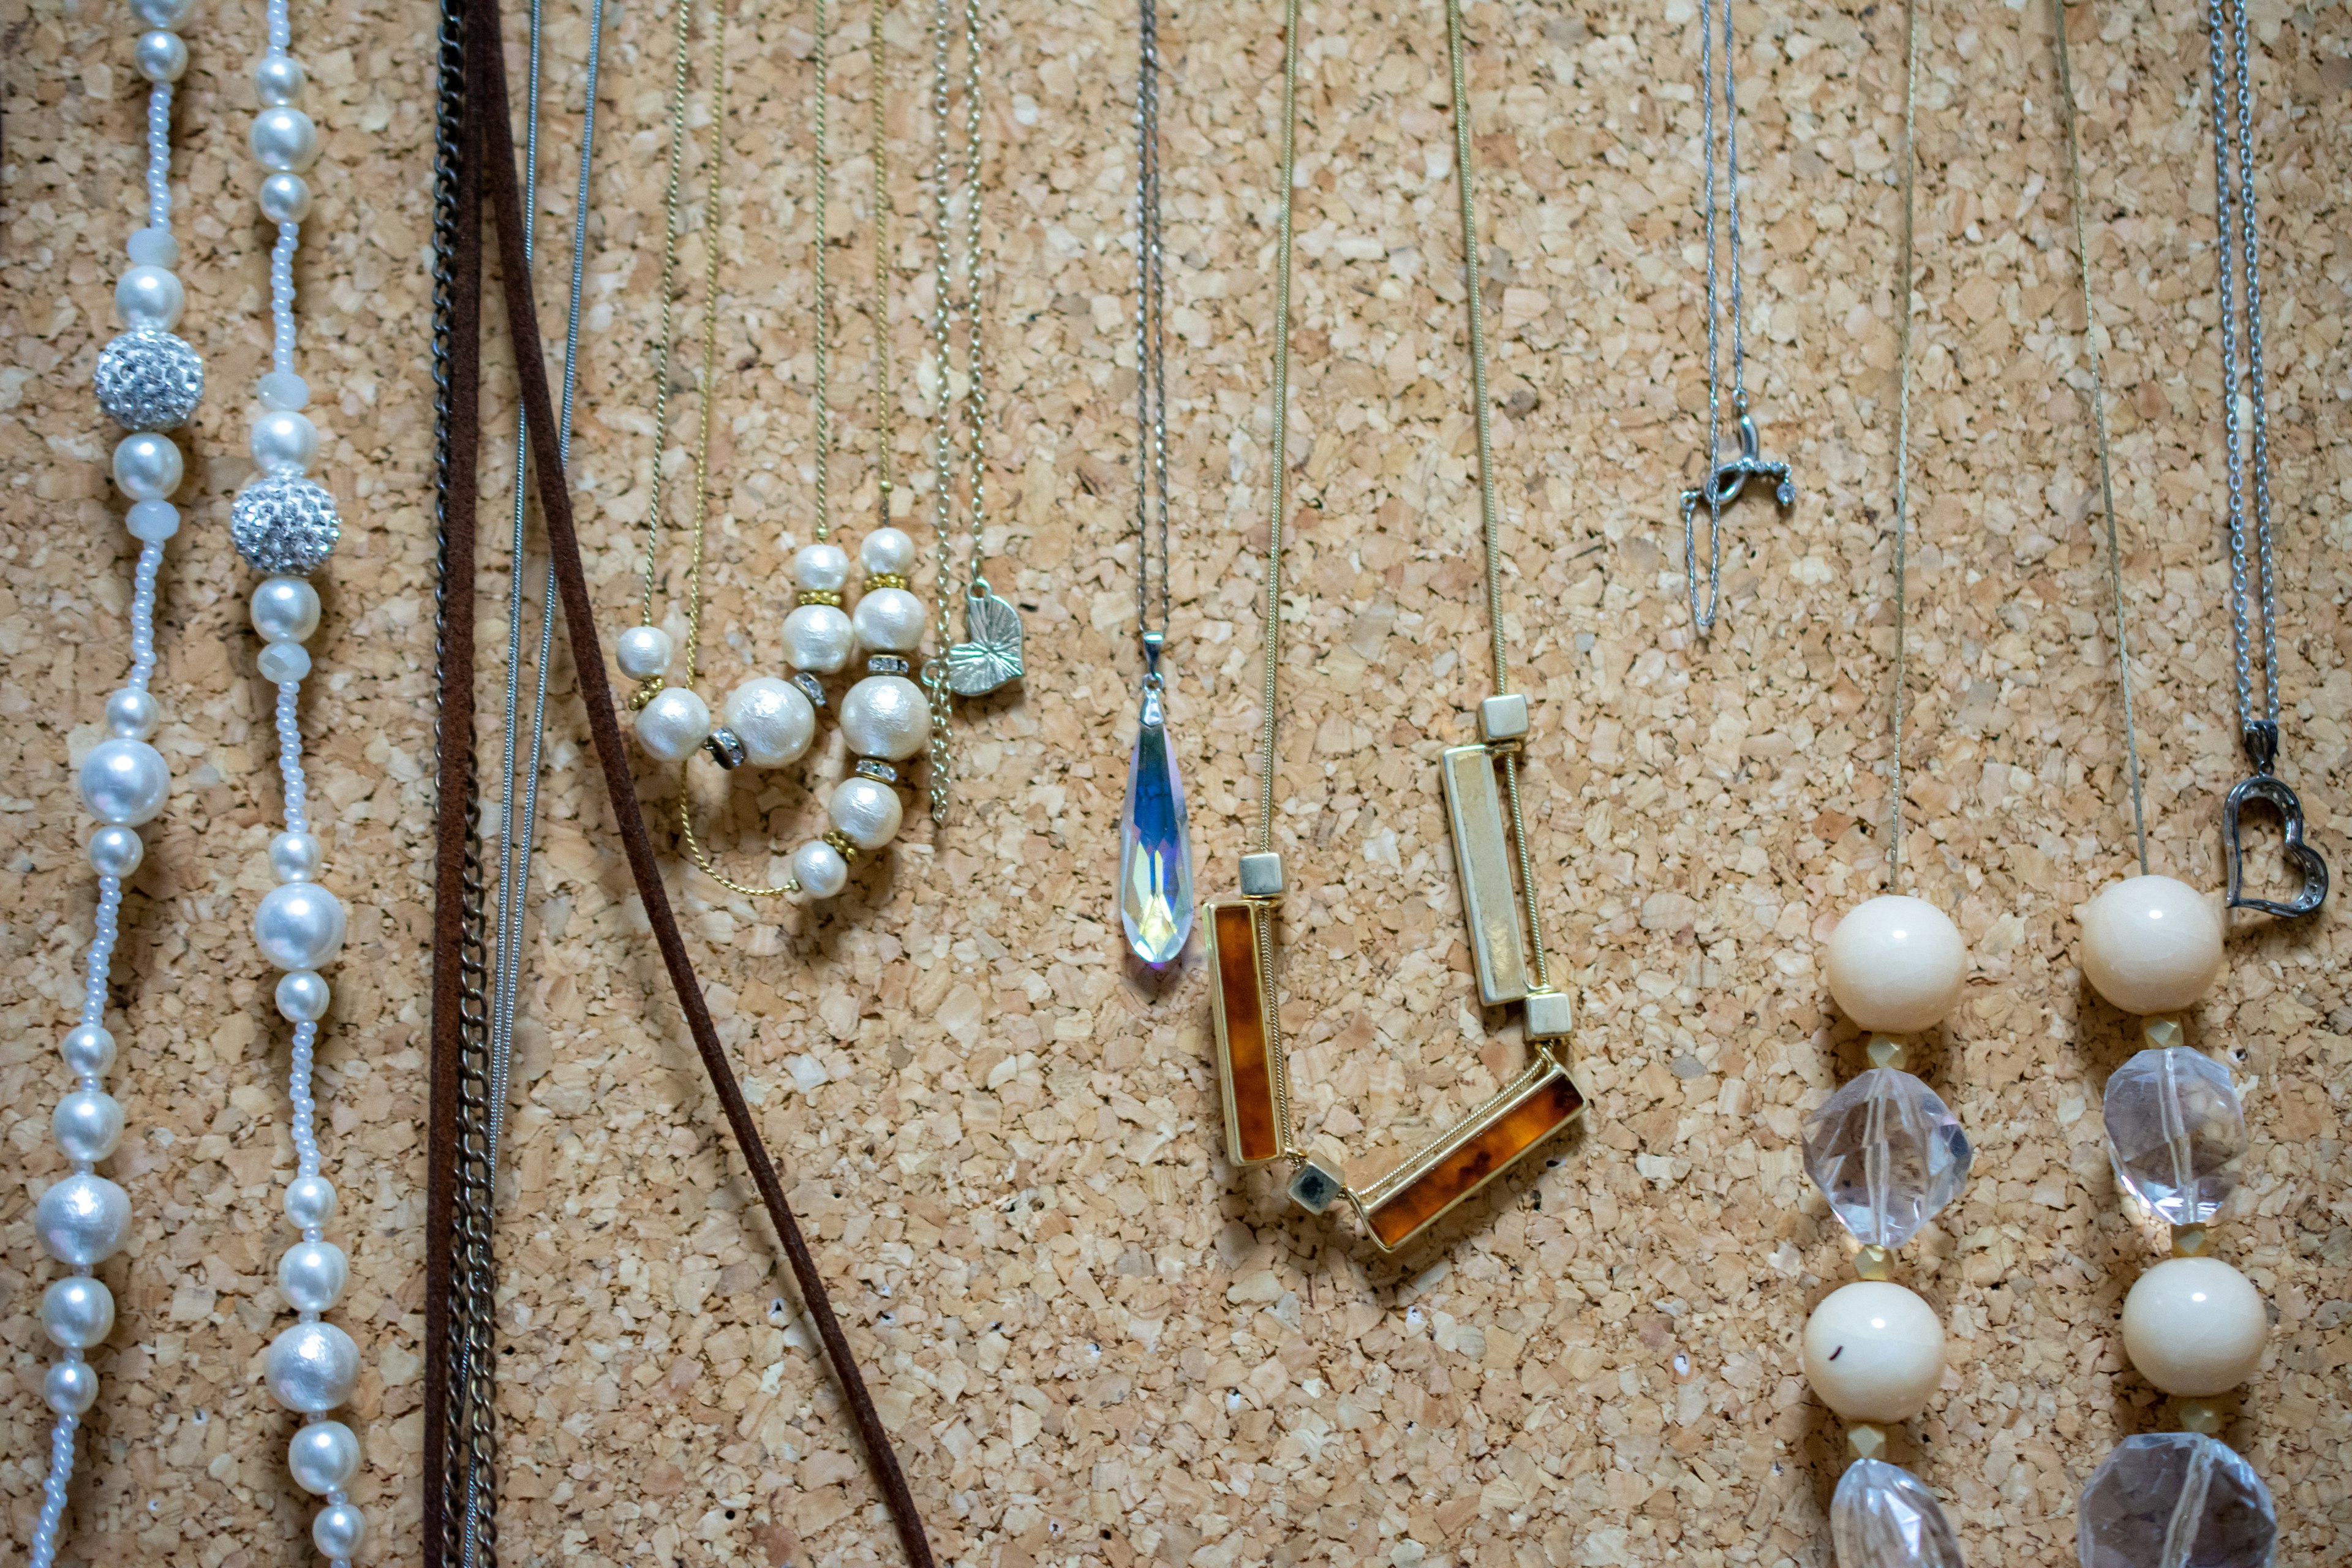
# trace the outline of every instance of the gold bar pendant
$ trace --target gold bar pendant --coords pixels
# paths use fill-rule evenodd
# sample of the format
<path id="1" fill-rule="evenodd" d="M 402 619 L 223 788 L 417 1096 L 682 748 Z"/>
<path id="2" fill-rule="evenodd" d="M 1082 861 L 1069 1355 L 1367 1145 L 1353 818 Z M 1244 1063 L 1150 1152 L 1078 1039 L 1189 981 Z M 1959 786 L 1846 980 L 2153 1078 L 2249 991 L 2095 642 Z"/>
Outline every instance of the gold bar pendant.
<path id="1" fill-rule="evenodd" d="M 1437 1141 L 1404 1163 L 1356 1199 L 1370 1233 L 1383 1251 L 1394 1251 L 1500 1174 L 1581 1112 L 1583 1099 L 1563 1068 L 1540 1051 L 1521 1077 Z"/>
<path id="2" fill-rule="evenodd" d="M 1447 747 L 1441 756 L 1441 775 L 1459 873 L 1461 896 L 1483 1004 L 1496 1005 L 1524 998 L 1529 987 L 1517 900 L 1512 883 L 1508 846 L 1491 752 L 1483 745 Z"/>
<path id="3" fill-rule="evenodd" d="M 1275 1006 L 1266 984 L 1272 910 L 1266 903 L 1244 900 L 1212 904 L 1209 909 L 1209 960 L 1215 977 L 1213 1015 L 1229 1158 L 1241 1166 L 1261 1163 L 1279 1156 L 1283 1142 L 1277 1111 L 1276 1065 L 1269 1042 L 1268 1022 Z"/>

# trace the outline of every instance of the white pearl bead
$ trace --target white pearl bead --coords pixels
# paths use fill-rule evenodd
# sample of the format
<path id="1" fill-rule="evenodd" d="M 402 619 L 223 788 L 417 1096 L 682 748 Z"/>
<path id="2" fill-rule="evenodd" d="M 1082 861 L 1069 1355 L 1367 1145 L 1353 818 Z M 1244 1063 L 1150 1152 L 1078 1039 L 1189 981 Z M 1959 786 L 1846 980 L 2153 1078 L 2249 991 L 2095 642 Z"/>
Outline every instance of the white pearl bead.
<path id="1" fill-rule="evenodd" d="M 2191 1006 L 2206 994 L 2218 975 L 2223 960 L 2221 924 L 2202 895 L 2184 882 L 2160 875 L 2127 879 L 2099 894 L 2080 912 L 2082 968 L 2092 985 L 2111 1005 L 2132 1015 L 2167 1013 Z"/>
<path id="2" fill-rule="evenodd" d="M 82 1089 L 63 1096 L 53 1111 L 52 1131 L 58 1147 L 70 1162 L 93 1163 L 110 1157 L 117 1148 L 124 1127 L 124 1110 L 119 1102 L 102 1090 Z"/>
<path id="3" fill-rule="evenodd" d="M 177 82 L 184 73 L 189 58 L 187 46 L 182 38 L 172 31 L 158 29 L 143 33 L 137 41 L 134 55 L 135 65 L 142 78 L 152 83 Z"/>
<path id="4" fill-rule="evenodd" d="M 2219 1258 L 2193 1255 L 2168 1259 L 2143 1272 L 2127 1295 L 2121 1318 L 2124 1345 L 2134 1365 L 2158 1389 L 2179 1396 L 2202 1397 L 2221 1394 L 2248 1381 L 2259 1367 L 2269 1331 L 2268 1313 L 2257 1289 L 2239 1270 Z"/>
<path id="5" fill-rule="evenodd" d="M 672 640 L 667 633 L 656 626 L 640 625 L 624 631 L 615 642 L 615 661 L 622 673 L 632 679 L 642 680 L 667 675 L 674 656 Z"/>
<path id="6" fill-rule="evenodd" d="M 92 868 L 102 876 L 127 878 L 134 873 L 143 859 L 143 841 L 138 833 L 130 827 L 108 825 L 100 826 L 92 834 L 88 853 Z"/>
<path id="7" fill-rule="evenodd" d="M 158 266 L 168 268 L 176 267 L 181 257 L 177 239 L 165 228 L 145 227 L 132 232 L 126 244 L 127 256 L 134 264 Z"/>
<path id="8" fill-rule="evenodd" d="M 298 683 L 310 673 L 312 661 L 306 649 L 298 643 L 272 642 L 266 646 L 257 659 L 257 670 L 266 679 L 277 685 Z"/>
<path id="9" fill-rule="evenodd" d="M 841 892 L 847 883 L 848 868 L 844 858 L 830 845 L 818 839 L 801 846 L 792 858 L 793 875 L 804 895 L 812 899 L 830 898 Z"/>
<path id="10" fill-rule="evenodd" d="M 770 676 L 750 679 L 730 694 L 724 706 L 724 722 L 742 742 L 748 762 L 758 767 L 779 767 L 795 761 L 808 750 L 815 730 L 814 710 L 803 692 L 788 682 Z"/>
<path id="11" fill-rule="evenodd" d="M 44 1391 L 47 1403 L 58 1414 L 82 1415 L 95 1404 L 99 1390 L 98 1373 L 88 1363 L 77 1360 L 54 1363 L 46 1375 Z"/>
<path id="12" fill-rule="evenodd" d="M 37 1204 L 36 1229 L 51 1258 L 74 1268 L 95 1266 L 120 1248 L 130 1222 L 129 1197 L 117 1184 L 93 1173 L 74 1173 L 48 1188 Z"/>
<path id="13" fill-rule="evenodd" d="M 314 423 L 301 413 L 287 410 L 268 410 L 255 419 L 248 447 L 257 464 L 266 472 L 304 471 L 316 460 L 320 440 Z"/>
<path id="14" fill-rule="evenodd" d="M 148 822 L 160 813 L 168 796 L 171 780 L 168 767 L 159 752 L 146 742 L 120 736 L 100 742 L 86 756 L 77 781 L 85 807 L 101 822 L 131 827 Z"/>
<path id="15" fill-rule="evenodd" d="M 1825 1405 L 1848 1421 L 1902 1423 L 1919 1414 L 1940 1383 L 1945 1365 L 1942 1327 L 1933 1310 L 1919 1296 L 1901 1285 L 1884 1281 L 1857 1281 L 1834 1291 L 1813 1310 L 1802 1335 L 1801 1362 L 1807 1381 Z"/>
<path id="16" fill-rule="evenodd" d="M 280 575 L 268 578 L 256 587 L 249 605 L 253 628 L 268 642 L 305 642 L 316 632 L 320 617 L 320 602 L 317 591 L 309 582 L 298 577 Z"/>
<path id="17" fill-rule="evenodd" d="M 263 179 L 257 193 L 258 205 L 265 216 L 276 223 L 299 223 L 310 216 L 313 199 L 310 188 L 301 175 L 289 172 L 278 172 Z M 306 389 L 303 403 L 308 403 Z M 289 405 L 299 408 L 303 404 Z"/>
<path id="18" fill-rule="evenodd" d="M 164 436 L 148 431 L 129 435 L 117 444 L 112 456 L 112 474 L 118 488 L 135 501 L 165 500 L 178 489 L 184 477 L 184 457 L 176 444 Z"/>
<path id="19" fill-rule="evenodd" d="M 862 850 L 871 853 L 884 848 L 900 829 L 904 810 L 897 791 L 879 781 L 861 776 L 845 778 L 834 790 L 827 807 L 831 826 Z"/>
<path id="20" fill-rule="evenodd" d="M 115 293 L 118 312 L 129 327 L 169 330 L 179 322 L 184 307 L 184 289 L 174 273 L 160 267 L 135 265 L 126 269 L 118 282 Z"/>
<path id="21" fill-rule="evenodd" d="M 930 716 L 926 695 L 912 681 L 902 676 L 870 676 L 859 681 L 841 702 L 840 726 L 853 753 L 900 762 L 915 756 L 923 747 L 929 738 Z"/>
<path id="22" fill-rule="evenodd" d="M 307 406 L 310 397 L 308 384 L 301 376 L 292 372 L 273 370 L 262 375 L 257 383 L 257 395 L 266 408 L 298 411 Z M 262 195 L 265 213 L 270 216 L 271 188 L 281 181 L 291 181 L 298 186 L 302 184 L 298 176 L 278 174 L 264 182 Z M 306 186 L 300 195 L 303 214 L 308 211 L 308 195 Z"/>
<path id="23" fill-rule="evenodd" d="M 115 1319 L 115 1304 L 109 1287 L 89 1276 L 71 1276 L 53 1281 L 44 1293 L 41 1309 L 43 1327 L 50 1340 L 60 1347 L 86 1351 L 104 1342 L 110 1331 Z"/>
<path id="24" fill-rule="evenodd" d="M 683 763 L 709 737 L 712 721 L 706 702 L 692 690 L 680 687 L 667 687 L 655 696 L 635 716 L 635 730 L 639 744 L 654 758 L 667 763 Z"/>
<path id="25" fill-rule="evenodd" d="M 117 1046 L 111 1032 L 100 1026 L 84 1024 L 68 1030 L 60 1041 L 61 1056 L 68 1068 L 79 1076 L 98 1077 L 104 1074 L 116 1060 Z"/>
<path id="26" fill-rule="evenodd" d="M 867 576 L 888 574 L 905 575 L 911 573 L 916 560 L 916 548 L 909 535 L 894 527 L 882 527 L 870 532 L 860 544 L 860 564 Z"/>
<path id="27" fill-rule="evenodd" d="M 270 890 L 257 908 L 253 926 L 256 942 L 265 960 L 281 971 L 312 971 L 332 959 L 339 952 L 346 934 L 347 914 L 337 896 L 317 882 L 288 882 Z"/>
<path id="28" fill-rule="evenodd" d="M 347 1402 L 360 1373 L 358 1349 L 348 1334 L 332 1323 L 298 1322 L 281 1332 L 269 1345 L 265 1354 L 265 1379 L 274 1397 L 284 1407 L 307 1414 L 323 1414 Z"/>
<path id="29" fill-rule="evenodd" d="M 795 607 L 786 617 L 782 633 L 786 661 L 794 668 L 821 675 L 836 673 L 846 666 L 855 644 L 855 632 L 849 616 L 836 605 L 803 605 Z"/>
<path id="30" fill-rule="evenodd" d="M 257 97 L 263 105 L 270 107 L 289 106 L 299 102 L 306 85 L 306 73 L 300 64 L 289 56 L 280 52 L 265 54 L 255 66 L 253 78 Z"/>
<path id="31" fill-rule="evenodd" d="M 886 587 L 867 590 L 859 599 L 853 616 L 853 626 L 859 645 L 870 652 L 908 654 L 919 647 L 926 627 L 926 610 L 921 601 L 908 590 Z"/>
<path id="32" fill-rule="evenodd" d="M 192 10 L 194 0 L 131 0 L 130 9 L 135 20 L 147 28 L 178 28 Z"/>
<path id="33" fill-rule="evenodd" d="M 344 1489 L 357 1474 L 362 1459 L 361 1445 L 351 1428 L 337 1421 L 320 1421 L 303 1426 L 289 1442 L 289 1465 L 295 1482 L 309 1493 L 322 1495 Z"/>
<path id="34" fill-rule="evenodd" d="M 361 1510 L 347 1502 L 331 1504 L 320 1510 L 314 1520 L 312 1529 L 314 1544 L 318 1551 L 331 1560 L 345 1560 L 355 1554 L 362 1542 L 365 1533 L 365 1518 Z"/>
<path id="35" fill-rule="evenodd" d="M 290 1022 L 314 1022 L 324 1017 L 331 1005 L 331 988 L 324 978 L 314 971 L 296 969 L 282 975 L 276 987 L 275 1001 L 280 1015 Z"/>
<path id="36" fill-rule="evenodd" d="M 341 1247 L 324 1241 L 302 1241 L 292 1246 L 282 1255 L 278 1272 L 278 1289 L 289 1307 L 298 1311 L 320 1312 L 331 1309 L 341 1297 L 348 1281 L 348 1260 Z"/>
<path id="37" fill-rule="evenodd" d="M 274 836 L 268 849 L 268 861 L 273 876 L 278 882 L 287 883 L 314 880 L 322 863 L 322 846 L 315 835 L 306 832 L 286 832 Z"/>
<path id="38" fill-rule="evenodd" d="M 177 534 L 180 521 L 178 510 L 169 502 L 159 499 L 139 500 L 127 510 L 126 526 L 130 534 L 144 542 L 166 542 Z"/>
<path id="39" fill-rule="evenodd" d="M 255 117 L 249 134 L 249 148 L 256 161 L 270 171 L 298 173 L 308 168 L 317 156 L 319 141 L 317 128 L 310 117 L 298 108 L 279 106 L 265 108 Z"/>
<path id="40" fill-rule="evenodd" d="M 849 575 L 849 560 L 845 552 L 832 542 L 815 542 L 803 547 L 794 553 L 792 565 L 795 582 L 802 591 L 840 593 L 846 587 Z"/>
<path id="41" fill-rule="evenodd" d="M 1966 946 L 1952 921 L 1932 903 L 1908 896 L 1880 896 L 1864 902 L 1843 917 L 1825 945 L 1825 979 L 1839 1006 L 1864 1030 L 1906 1033 L 1927 1029 L 1942 1019 L 1958 1001 L 1967 965 Z"/>
<path id="42" fill-rule="evenodd" d="M 331 1183 L 322 1176 L 299 1176 L 289 1184 L 283 1205 L 288 1218 L 299 1228 L 308 1230 L 322 1227 L 335 1214 L 338 1205 L 337 1192 Z"/>
<path id="43" fill-rule="evenodd" d="M 135 688 L 124 688 L 111 694 L 107 702 L 105 715 L 110 733 L 115 737 L 139 741 L 151 740 L 160 722 L 160 705 L 150 692 Z"/>

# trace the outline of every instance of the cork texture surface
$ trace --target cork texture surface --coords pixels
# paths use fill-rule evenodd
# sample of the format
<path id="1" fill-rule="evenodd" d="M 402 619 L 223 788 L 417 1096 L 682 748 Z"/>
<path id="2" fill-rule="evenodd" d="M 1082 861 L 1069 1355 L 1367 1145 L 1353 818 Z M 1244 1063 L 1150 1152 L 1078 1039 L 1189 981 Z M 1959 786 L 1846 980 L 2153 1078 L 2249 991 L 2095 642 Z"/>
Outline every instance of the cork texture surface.
<path id="1" fill-rule="evenodd" d="M 955 804 L 814 910 L 732 895 L 670 861 L 700 973 L 947 1561 L 1030 1563 L 1826 1564 L 1838 1423 L 1805 1392 L 1796 1342 L 1809 1308 L 1852 1274 L 1844 1239 L 1801 1169 L 1801 1123 L 1863 1052 L 1821 979 L 1822 942 L 1845 910 L 1883 888 L 1892 663 L 1899 7 L 1782 2 L 1738 6 L 1748 366 L 1766 453 L 1794 467 L 1785 511 L 1752 494 L 1729 513 L 1723 620 L 1695 637 L 1675 497 L 1706 441 L 1696 17 L 1692 1 L 1479 5 L 1469 15 L 1509 652 L 1532 706 L 1528 820 L 1550 970 L 1577 1006 L 1576 1078 L 1591 1106 L 1576 1131 L 1392 1258 L 1223 1161 L 1202 933 L 1166 975 L 1126 963 L 1110 890 L 1139 660 L 1135 646 L 1131 113 L 1135 18 L 1123 5 L 1000 0 L 986 68 L 988 575 L 1025 609 L 1028 679 L 959 711 Z M 2118 1311 L 2155 1253 L 2118 1201 L 2097 1096 L 2132 1033 L 2084 986 L 2074 911 L 2134 862 L 2096 462 L 2047 5 L 1937 6 L 1921 88 L 1905 859 L 1909 888 L 1949 910 L 1969 944 L 1963 1003 L 1921 1053 L 1978 1152 L 1968 1189 L 1896 1268 L 1937 1308 L 1950 1369 L 1893 1446 L 1946 1503 L 1971 1562 L 2073 1562 L 2080 1482 L 2122 1436 L 2162 1426 L 2168 1407 L 2124 1360 Z M 1307 5 L 1291 451 L 1296 463 L 1276 833 L 1288 874 L 1282 1019 L 1313 1145 L 1370 1180 L 1507 1079 L 1523 1058 L 1516 1024 L 1480 1014 L 1446 840 L 1435 761 L 1490 689 L 1441 9 L 1428 2 Z M 158 741 L 173 769 L 126 912 L 114 1013 L 127 1250 L 100 1268 L 121 1304 L 75 1482 L 67 1560 L 227 1568 L 311 1559 L 260 1351 L 288 1320 L 286 1059 L 250 921 L 280 802 L 228 509 L 265 362 L 268 237 L 253 208 L 249 80 L 264 9 L 199 0 L 174 120 L 184 333 L 206 357 L 163 581 Z M 510 1563 L 866 1563 L 898 1554 L 772 1238 L 703 1084 L 613 837 L 569 659 L 559 652 L 500 1225 L 501 1550 Z M 411 0 L 297 0 L 294 45 L 324 130 L 298 275 L 320 474 L 342 500 L 304 720 L 329 879 L 352 910 L 320 1055 L 327 1168 L 341 1192 L 370 1563 L 417 1552 L 435 530 L 428 354 L 433 12 Z M 7 0 L 0 312 L 0 1496 L 20 1550 L 44 1461 L 37 1196 L 61 1171 L 56 1043 L 90 937 L 93 883 L 69 768 L 126 667 L 131 545 L 89 390 L 135 224 L 143 96 L 121 10 Z M 2232 709 L 2203 9 L 2179 0 L 2071 6 L 2153 867 L 2218 889 L 2221 798 L 2242 772 Z M 1173 732 L 1203 897 L 1232 885 L 1256 809 L 1257 616 L 1266 497 L 1279 8 L 1182 0 L 1165 8 L 1168 263 L 1175 541 L 1170 643 Z M 2243 1193 L 2218 1237 L 2274 1321 L 2229 1430 L 2278 1504 L 2281 1562 L 2352 1556 L 2352 950 L 2336 907 L 2296 926 L 2235 921 L 2190 1041 L 2230 1063 L 2249 1098 Z M 2260 163 L 2286 773 L 2344 870 L 2352 849 L 2352 20 L 2342 6 L 2256 1 Z M 731 21 L 704 692 L 776 668 L 788 550 L 811 537 L 812 12 L 750 0 Z M 671 11 L 609 0 L 573 478 L 606 639 L 635 617 L 647 499 Z M 845 539 L 876 510 L 865 7 L 833 39 L 834 510 Z M 927 10 L 888 5 L 898 497 L 927 551 Z M 700 831 L 755 880 L 815 829 L 839 742 L 799 771 L 725 783 L 698 765 Z M 557 351 L 585 48 L 585 6 L 549 5 L 538 293 Z M 486 540 L 511 503 L 510 356 L 493 331 L 484 458 Z M 484 707 L 499 707 L 504 552 L 482 584 Z M 677 784 L 639 769 L 667 838 Z M 673 615 L 684 555 L 667 543 L 659 597 Z"/>

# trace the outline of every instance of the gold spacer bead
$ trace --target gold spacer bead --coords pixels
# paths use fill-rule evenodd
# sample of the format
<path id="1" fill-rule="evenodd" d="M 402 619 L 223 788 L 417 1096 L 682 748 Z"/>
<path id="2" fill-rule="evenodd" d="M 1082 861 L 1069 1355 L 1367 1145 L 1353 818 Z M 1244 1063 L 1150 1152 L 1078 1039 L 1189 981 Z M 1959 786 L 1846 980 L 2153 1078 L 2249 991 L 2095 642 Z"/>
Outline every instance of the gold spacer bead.
<path id="1" fill-rule="evenodd" d="M 2204 1255 L 2210 1239 L 2208 1227 L 2201 1226 L 2174 1226 L 2171 1231 L 2172 1254 L 2176 1257 L 2192 1257 Z"/>
<path id="2" fill-rule="evenodd" d="M 862 853 L 859 847 L 838 830 L 829 830 L 822 836 L 822 841 L 835 848 L 845 863 L 855 864 Z"/>
<path id="3" fill-rule="evenodd" d="M 1892 1279 L 1894 1256 L 1891 1250 L 1882 1246 L 1867 1245 L 1861 1248 L 1854 1260 L 1854 1268 L 1858 1278 L 1864 1280 L 1884 1281 Z"/>
<path id="4" fill-rule="evenodd" d="M 2182 1400 L 2179 1406 L 2179 1418 L 2183 1430 L 2209 1436 L 2216 1436 L 2224 1425 L 2223 1413 L 2219 1405 L 2210 1399 L 2192 1398 Z"/>
<path id="5" fill-rule="evenodd" d="M 1888 1036 L 1880 1035 L 1872 1037 L 1866 1047 L 1866 1055 L 1874 1068 L 1892 1068 L 1899 1070 L 1907 1068 L 1907 1047 L 1904 1041 Z"/>
<path id="6" fill-rule="evenodd" d="M 869 591 L 881 588 L 905 589 L 908 587 L 908 579 L 905 574 L 895 573 L 879 573 L 867 575 L 865 579 L 865 587 Z"/>
<path id="7" fill-rule="evenodd" d="M 802 605 L 818 605 L 837 607 L 843 603 L 843 595 L 838 591 L 816 589 L 803 589 L 797 593 L 797 603 Z"/>
<path id="8" fill-rule="evenodd" d="M 1858 1459 L 1882 1459 L 1888 1447 L 1888 1436 L 1882 1426 L 1869 1423 L 1857 1423 L 1849 1428 L 1846 1435 L 1848 1445 Z"/>
<path id="9" fill-rule="evenodd" d="M 2155 1016 L 2143 1019 L 2142 1029 L 2144 1042 L 2148 1048 L 2164 1049 L 2179 1047 L 2185 1046 L 2185 1031 L 2179 1019 L 2169 1016 Z"/>

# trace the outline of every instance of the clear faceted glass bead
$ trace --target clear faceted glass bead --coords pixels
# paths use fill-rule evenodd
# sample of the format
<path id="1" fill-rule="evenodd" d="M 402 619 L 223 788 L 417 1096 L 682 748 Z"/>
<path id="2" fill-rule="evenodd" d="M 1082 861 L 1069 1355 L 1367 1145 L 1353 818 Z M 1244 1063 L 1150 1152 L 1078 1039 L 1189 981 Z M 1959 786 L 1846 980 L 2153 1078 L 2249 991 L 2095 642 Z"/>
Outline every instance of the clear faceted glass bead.
<path id="1" fill-rule="evenodd" d="M 1844 1085 L 1805 1122 L 1805 1165 L 1841 1221 L 1863 1245 L 1898 1248 L 1963 1190 L 1973 1153 L 1957 1117 L 1930 1088 L 1916 1076 L 1886 1067 L 1867 1070 Z"/>
<path id="2" fill-rule="evenodd" d="M 2228 1167 L 2247 1146 L 2242 1103 L 2225 1068 L 2186 1047 L 2140 1051 L 2110 1077 L 2103 1097 L 2103 1113 L 2110 1153 L 2120 1183 L 2171 1226 L 2202 1225 L 2216 1217 L 2237 1182 Z"/>
<path id="3" fill-rule="evenodd" d="M 2251 1465 L 2223 1443 L 2192 1432 L 2135 1435 L 2119 1444 L 2087 1482 L 2080 1499 L 2077 1520 L 2078 1560 L 2084 1568 L 2266 1568 L 2272 1562 L 2278 1525 L 2271 1495 Z"/>
<path id="4" fill-rule="evenodd" d="M 1127 942 L 1138 957 L 1154 965 L 1172 963 L 1184 949 L 1193 921 L 1193 892 L 1188 825 L 1182 787 L 1167 734 L 1160 691 L 1155 684 L 1146 686 L 1120 825 L 1118 903 Z"/>
<path id="5" fill-rule="evenodd" d="M 1862 1458 L 1848 1468 L 1834 1491 L 1831 1517 L 1832 1542 L 1839 1568 L 1962 1568 L 1963 1560 L 1956 1534 L 1931 1491 L 1919 1479 L 1899 1467 L 1878 1459 Z"/>

